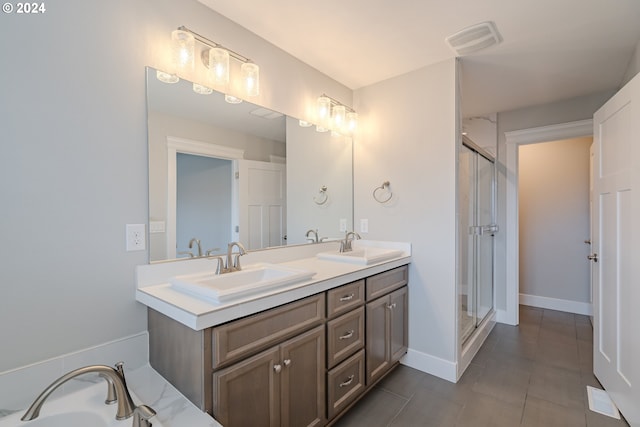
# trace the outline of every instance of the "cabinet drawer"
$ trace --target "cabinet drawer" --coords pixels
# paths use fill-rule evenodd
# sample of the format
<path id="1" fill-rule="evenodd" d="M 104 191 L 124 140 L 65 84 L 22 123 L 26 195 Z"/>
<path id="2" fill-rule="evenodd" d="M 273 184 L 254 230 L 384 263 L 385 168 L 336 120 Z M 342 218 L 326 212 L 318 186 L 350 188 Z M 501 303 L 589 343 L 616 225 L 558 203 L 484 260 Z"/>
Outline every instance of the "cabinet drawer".
<path id="1" fill-rule="evenodd" d="M 364 347 L 364 325 L 365 315 L 364 306 L 354 310 L 328 322 L 327 325 L 327 363 L 329 368 L 334 366 L 358 350 Z"/>
<path id="2" fill-rule="evenodd" d="M 373 300 L 407 284 L 408 282 L 408 268 L 406 265 L 366 278 L 366 297 L 367 301 Z"/>
<path id="3" fill-rule="evenodd" d="M 330 318 L 342 313 L 344 313 L 364 303 L 364 296 L 365 282 L 364 279 L 327 291 L 327 317 Z"/>
<path id="4" fill-rule="evenodd" d="M 338 414 L 352 402 L 364 389 L 364 350 L 361 350 L 341 364 L 329 371 L 327 375 L 328 397 L 328 420 Z"/>
<path id="5" fill-rule="evenodd" d="M 324 294 L 319 294 L 297 301 L 216 327 L 212 328 L 212 342 L 215 343 L 212 353 L 214 369 L 218 367 L 239 359 L 278 343 L 283 340 L 293 336 L 323 321 L 325 308 L 324 299 Z"/>

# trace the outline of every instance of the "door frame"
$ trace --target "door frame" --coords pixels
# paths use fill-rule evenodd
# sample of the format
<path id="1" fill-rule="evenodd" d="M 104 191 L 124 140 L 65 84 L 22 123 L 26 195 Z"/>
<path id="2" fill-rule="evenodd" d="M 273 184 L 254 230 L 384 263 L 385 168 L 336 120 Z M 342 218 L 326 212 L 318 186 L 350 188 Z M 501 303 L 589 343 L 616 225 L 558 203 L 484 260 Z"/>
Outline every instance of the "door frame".
<path id="1" fill-rule="evenodd" d="M 181 153 L 230 160 L 233 162 L 233 170 L 237 171 L 237 160 L 244 158 L 244 150 L 219 145 L 211 144 L 206 142 L 171 136 L 167 136 L 167 198 L 166 231 L 166 244 L 167 258 L 172 259 L 176 258 L 176 242 L 177 236 L 176 232 L 177 216 L 177 154 Z M 232 188 L 232 219 L 237 223 L 235 219 L 237 215 L 237 189 Z M 233 178 L 232 182 L 235 186 L 237 181 Z"/>
<path id="2" fill-rule="evenodd" d="M 519 200 L 518 187 L 518 160 L 519 146 L 523 145 L 575 138 L 593 136 L 593 119 L 589 119 L 558 124 L 505 132 L 506 148 L 506 208 L 505 223 L 506 305 L 505 310 L 497 310 L 497 322 L 513 325 L 519 325 L 519 231 L 518 204 Z"/>

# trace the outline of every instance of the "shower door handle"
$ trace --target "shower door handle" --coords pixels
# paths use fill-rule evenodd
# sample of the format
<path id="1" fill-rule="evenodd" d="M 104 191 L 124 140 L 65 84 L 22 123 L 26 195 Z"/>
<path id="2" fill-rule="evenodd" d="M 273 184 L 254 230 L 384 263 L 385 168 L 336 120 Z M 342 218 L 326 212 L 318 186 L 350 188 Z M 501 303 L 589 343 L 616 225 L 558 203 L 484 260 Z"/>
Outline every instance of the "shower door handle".
<path id="1" fill-rule="evenodd" d="M 595 262 L 598 262 L 598 256 L 595 252 L 594 254 L 590 255 L 587 256 L 588 259 Z"/>

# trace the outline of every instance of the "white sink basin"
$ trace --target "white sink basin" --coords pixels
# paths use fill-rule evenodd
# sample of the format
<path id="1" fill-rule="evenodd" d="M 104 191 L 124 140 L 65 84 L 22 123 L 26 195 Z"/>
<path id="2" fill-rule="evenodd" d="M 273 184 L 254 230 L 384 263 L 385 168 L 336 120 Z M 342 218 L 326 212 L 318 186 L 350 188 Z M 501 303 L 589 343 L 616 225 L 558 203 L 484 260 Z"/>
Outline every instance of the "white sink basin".
<path id="1" fill-rule="evenodd" d="M 205 273 L 190 275 L 177 276 L 170 279 L 171 286 L 181 291 L 195 296 L 212 300 L 216 302 L 225 302 L 240 297 L 258 293 L 310 279 L 316 273 L 311 271 L 287 267 L 275 264 L 262 263 L 245 267 L 240 271 L 223 274 Z"/>
<path id="2" fill-rule="evenodd" d="M 357 264 L 367 265 L 384 261 L 401 256 L 403 252 L 402 250 L 378 248 L 379 247 L 366 247 L 361 247 L 355 248 L 351 251 L 343 252 L 335 251 L 318 253 L 317 257 L 321 259 Z"/>

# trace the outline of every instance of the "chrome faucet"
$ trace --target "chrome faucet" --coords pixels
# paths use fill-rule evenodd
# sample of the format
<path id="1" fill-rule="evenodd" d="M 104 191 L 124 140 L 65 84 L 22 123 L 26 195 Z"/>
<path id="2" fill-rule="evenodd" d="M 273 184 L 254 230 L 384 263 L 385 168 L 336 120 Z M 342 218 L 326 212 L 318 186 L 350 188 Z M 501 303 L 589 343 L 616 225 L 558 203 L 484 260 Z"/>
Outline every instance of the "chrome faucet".
<path id="1" fill-rule="evenodd" d="M 240 260 L 240 256 L 245 255 L 246 251 L 245 247 L 239 242 L 230 242 L 228 246 L 226 257 L 226 261 L 221 257 L 214 257 L 218 262 L 215 274 L 222 274 L 241 270 Z M 239 252 L 234 254 L 233 250 L 234 246 L 238 248 Z"/>
<path id="2" fill-rule="evenodd" d="M 313 230 L 314 229 L 310 229 L 306 232 L 306 236 L 307 240 L 312 242 L 313 243 L 318 243 L 319 241 L 318 235 L 318 231 L 317 229 Z M 314 238 L 309 238 L 310 234 L 314 234 Z"/>
<path id="3" fill-rule="evenodd" d="M 195 242 L 197 245 L 198 253 L 197 257 L 202 257 L 203 253 L 202 255 L 201 241 L 200 240 L 196 238 L 192 238 L 189 243 L 188 247 L 191 249 L 192 249 Z"/>
<path id="4" fill-rule="evenodd" d="M 352 251 L 352 241 L 356 239 L 360 239 L 361 238 L 359 234 L 355 232 L 351 231 L 352 232 L 347 232 L 345 236 L 345 239 L 340 242 L 340 247 L 339 251 L 341 252 L 345 252 Z"/>
<path id="5" fill-rule="evenodd" d="M 57 379 L 46 388 L 36 399 L 28 409 L 21 420 L 26 421 L 32 420 L 38 417 L 42 406 L 51 393 L 63 384 L 71 379 L 84 374 L 91 373 L 96 373 L 101 377 L 106 379 L 108 384 L 108 395 L 105 403 L 109 404 L 117 402 L 117 407 L 116 420 L 122 420 L 134 416 L 133 426 L 149 427 L 151 425 L 147 420 L 155 415 L 155 411 L 151 408 L 145 405 L 136 407 L 133 402 L 125 381 L 123 366 L 123 362 L 118 362 L 114 368 L 104 365 L 93 365 L 84 367 L 71 371 Z"/>

